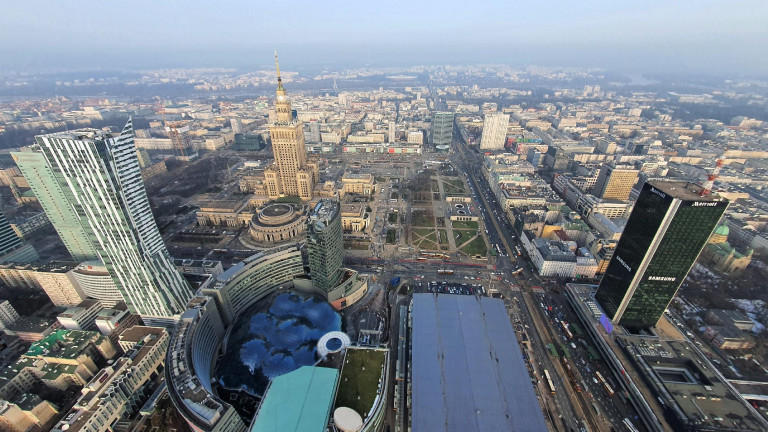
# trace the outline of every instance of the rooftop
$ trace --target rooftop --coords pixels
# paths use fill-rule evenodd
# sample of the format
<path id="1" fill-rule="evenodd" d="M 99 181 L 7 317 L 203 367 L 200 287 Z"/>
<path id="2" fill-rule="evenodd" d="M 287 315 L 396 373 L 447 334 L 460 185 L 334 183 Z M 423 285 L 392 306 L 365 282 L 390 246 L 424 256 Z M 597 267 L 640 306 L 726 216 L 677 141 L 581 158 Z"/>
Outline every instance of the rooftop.
<path id="1" fill-rule="evenodd" d="M 646 183 L 649 185 L 656 188 L 660 191 L 676 198 L 684 200 L 713 202 L 716 201 L 722 201 L 722 198 L 715 194 L 704 196 L 699 195 L 702 189 L 702 187 L 693 183 L 682 181 L 666 181 L 653 180 Z"/>
<path id="2" fill-rule="evenodd" d="M 414 294 L 412 314 L 413 329 L 412 376 L 412 430 L 416 432 L 442 430 L 481 431 L 548 431 L 542 411 L 531 386 L 531 381 L 507 313 L 502 300 L 483 297 L 435 294 Z"/>
<path id="3" fill-rule="evenodd" d="M 319 432 L 326 430 L 333 402 L 339 372 L 335 369 L 308 366 L 304 366 L 296 370 L 273 379 L 269 387 L 252 425 L 251 432 L 288 432 L 292 431 L 310 432 L 314 431 Z"/>
<path id="4" fill-rule="evenodd" d="M 620 327 L 613 328 L 609 334 L 600 320 L 601 312 L 593 297 L 594 285 L 568 284 L 566 291 L 571 302 L 582 320 L 587 319 L 586 329 L 595 329 L 600 338 L 599 343 L 606 348 L 621 362 L 625 376 L 632 380 L 658 420 L 675 430 L 729 430 L 752 431 L 765 430 L 765 423 L 738 394 L 722 380 L 712 365 L 686 337 L 663 315 L 653 330 L 655 334 L 630 334 Z"/>

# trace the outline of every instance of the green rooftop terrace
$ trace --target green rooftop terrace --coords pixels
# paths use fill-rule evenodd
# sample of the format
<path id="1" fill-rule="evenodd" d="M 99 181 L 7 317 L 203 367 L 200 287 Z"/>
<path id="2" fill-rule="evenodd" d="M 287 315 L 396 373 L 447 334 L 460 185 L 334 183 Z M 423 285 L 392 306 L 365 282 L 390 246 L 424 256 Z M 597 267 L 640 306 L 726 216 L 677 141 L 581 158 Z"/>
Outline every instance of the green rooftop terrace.
<path id="1" fill-rule="evenodd" d="M 44 357 L 46 356 L 69 359 L 74 359 L 81 353 L 85 345 L 90 342 L 99 343 L 104 337 L 97 332 L 90 331 L 68 330 L 59 329 L 53 332 L 41 340 L 32 344 L 25 355 L 28 357 Z"/>
<path id="2" fill-rule="evenodd" d="M 355 410 L 364 420 L 372 408 L 377 395 L 379 382 L 383 375 L 383 369 L 386 356 L 386 352 L 382 350 L 362 349 L 351 349 L 347 350 L 342 370 L 336 403 L 336 407 L 348 407 Z"/>

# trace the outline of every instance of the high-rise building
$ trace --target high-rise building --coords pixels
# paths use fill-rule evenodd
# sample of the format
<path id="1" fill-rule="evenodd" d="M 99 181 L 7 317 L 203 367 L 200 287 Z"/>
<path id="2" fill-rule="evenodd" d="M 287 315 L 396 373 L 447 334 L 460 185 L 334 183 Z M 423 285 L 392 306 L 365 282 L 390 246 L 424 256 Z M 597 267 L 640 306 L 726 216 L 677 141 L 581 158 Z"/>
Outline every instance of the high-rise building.
<path id="1" fill-rule="evenodd" d="M 388 125 L 388 143 L 394 143 L 397 139 L 396 128 L 396 124 L 394 121 L 390 121 Z"/>
<path id="2" fill-rule="evenodd" d="M 132 312 L 140 314 L 146 323 L 167 324 L 173 322 L 192 296 L 192 291 L 175 267 L 168 253 L 151 212 L 136 156 L 132 123 L 130 119 L 119 136 L 94 129 L 86 129 L 36 136 L 37 148 L 45 157 L 51 173 L 59 184 L 66 200 L 77 215 L 83 231 L 94 248 Z"/>
<path id="3" fill-rule="evenodd" d="M 275 107 L 276 119 L 269 128 L 275 163 L 264 170 L 267 195 L 273 199 L 284 195 L 291 196 L 297 196 L 303 200 L 312 200 L 315 185 L 319 176 L 316 165 L 308 164 L 303 127 L 303 123 L 295 119 L 287 93 L 282 84 L 276 53 L 275 56 L 278 82 Z"/>
<path id="4" fill-rule="evenodd" d="M 26 263 L 38 261 L 39 257 L 32 246 L 22 241 L 13 229 L 3 213 L 0 211 L 0 261 L 5 262 L 15 262 Z"/>
<path id="5" fill-rule="evenodd" d="M 6 300 L 2 300 L 4 301 L 0 301 L 0 329 L 4 329 L 17 321 L 20 317 L 18 313 L 12 305 Z"/>
<path id="6" fill-rule="evenodd" d="M 98 259 L 98 255 L 95 247 L 90 243 L 90 238 L 81 224 L 80 219 L 67 199 L 62 187 L 56 179 L 45 157 L 39 148 L 26 147 L 17 152 L 11 153 L 12 157 L 26 179 L 45 213 L 72 257 L 76 261 L 85 261 Z"/>
<path id="7" fill-rule="evenodd" d="M 432 122 L 432 144 L 436 146 L 439 145 L 450 145 L 453 139 L 453 132 L 454 114 L 450 112 L 435 112 Z"/>
<path id="8" fill-rule="evenodd" d="M 307 235 L 307 245 L 312 282 L 315 287 L 328 292 L 338 285 L 343 275 L 342 267 L 343 259 L 343 237 L 339 203 L 327 199 L 319 201 L 308 218 Z"/>
<path id="9" fill-rule="evenodd" d="M 695 262 L 728 205 L 728 201 L 716 195 L 701 196 L 702 187 L 681 181 L 647 182 L 643 187 L 595 296 L 613 323 L 635 329 L 655 326 Z"/>
<path id="10" fill-rule="evenodd" d="M 631 166 L 616 166 L 613 162 L 603 164 L 593 189 L 593 195 L 603 199 L 626 200 L 628 199 L 632 188 L 637 181 L 639 170 L 635 169 Z"/>
<path id="11" fill-rule="evenodd" d="M 498 113 L 487 113 L 484 118 L 483 129 L 481 137 L 480 149 L 503 150 L 506 142 L 506 135 L 510 117 L 508 114 Z"/>

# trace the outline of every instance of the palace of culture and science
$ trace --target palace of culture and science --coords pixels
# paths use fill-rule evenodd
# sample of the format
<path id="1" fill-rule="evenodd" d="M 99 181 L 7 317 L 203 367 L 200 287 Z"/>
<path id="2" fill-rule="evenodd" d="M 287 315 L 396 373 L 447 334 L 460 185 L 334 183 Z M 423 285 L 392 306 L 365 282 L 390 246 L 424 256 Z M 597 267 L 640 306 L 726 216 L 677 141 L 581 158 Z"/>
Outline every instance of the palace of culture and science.
<path id="1" fill-rule="evenodd" d="M 290 100 L 287 98 L 286 91 L 282 84 L 278 61 L 275 53 L 278 81 L 275 109 L 276 113 L 276 120 L 269 128 L 274 155 L 274 164 L 264 170 L 266 189 L 269 199 L 275 199 L 281 196 L 297 196 L 302 200 L 307 201 L 312 199 L 314 186 L 318 181 L 319 176 L 317 164 L 307 161 L 307 157 L 303 127 L 303 123 L 294 118 Z"/>

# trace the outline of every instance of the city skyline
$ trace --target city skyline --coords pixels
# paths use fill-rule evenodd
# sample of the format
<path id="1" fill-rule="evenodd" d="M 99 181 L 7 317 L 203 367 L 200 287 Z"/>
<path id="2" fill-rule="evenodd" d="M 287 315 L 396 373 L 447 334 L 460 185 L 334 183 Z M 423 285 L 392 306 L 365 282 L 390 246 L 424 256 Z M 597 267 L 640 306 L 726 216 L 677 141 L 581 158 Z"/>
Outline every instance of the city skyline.
<path id="1" fill-rule="evenodd" d="M 350 3 L 334 0 L 322 4 L 229 2 L 217 8 L 202 2 L 135 2 L 122 9 L 87 0 L 72 6 L 47 0 L 28 6 L 11 5 L 0 19 L 0 191 L 0 347 L 0 430 L 152 432 L 159 425 L 181 432 L 264 432 L 300 429 L 369 432 L 497 431 L 768 431 L 768 389 L 754 384 L 768 382 L 768 186 L 768 78 L 768 60 L 761 57 L 768 6 L 751 1 L 611 2 L 520 4 L 500 2 Z"/>
<path id="2" fill-rule="evenodd" d="M 74 67 L 99 52 L 98 69 L 131 69 L 157 67 L 250 67 L 269 64 L 264 54 L 276 48 L 296 66 L 321 65 L 486 63 L 607 68 L 627 72 L 704 73 L 734 75 L 764 73 L 766 60 L 748 54 L 760 48 L 768 33 L 763 24 L 768 8 L 765 3 L 747 0 L 736 2 L 649 2 L 634 5 L 603 1 L 583 5 L 557 1 L 542 5 L 508 4 L 504 2 L 419 4 L 393 3 L 351 4 L 333 1 L 322 8 L 292 8 L 292 22 L 303 24 L 287 32 L 279 17 L 287 6 L 276 3 L 235 3 L 219 10 L 210 10 L 205 2 L 155 4 L 147 1 L 119 12 L 99 3 L 80 4 L 93 22 L 110 22 L 110 26 L 78 25 L 83 16 L 69 5 L 45 1 L 32 11 L 26 6 L 9 5 L 0 19 L 0 50 L 4 54 L 0 69 L 19 71 Z M 283 34 L 278 42 L 269 37 L 274 34 Z"/>

